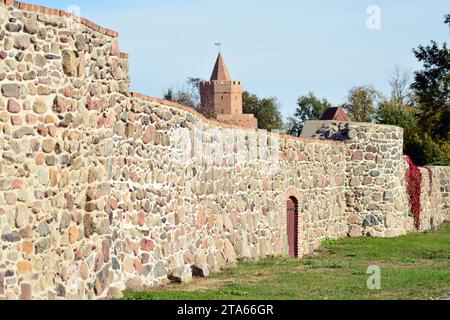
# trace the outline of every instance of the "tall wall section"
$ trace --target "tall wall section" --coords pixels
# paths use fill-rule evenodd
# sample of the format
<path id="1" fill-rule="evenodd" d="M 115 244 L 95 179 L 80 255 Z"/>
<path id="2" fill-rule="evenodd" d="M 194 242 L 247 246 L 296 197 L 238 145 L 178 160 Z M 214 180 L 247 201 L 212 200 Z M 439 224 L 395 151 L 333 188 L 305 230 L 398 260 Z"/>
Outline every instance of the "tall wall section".
<path id="1" fill-rule="evenodd" d="M 118 50 L 117 33 L 100 27 L 85 19 L 76 20 L 65 12 L 6 0 L 0 6 L 0 299 L 86 299 L 115 298 L 123 289 L 137 290 L 165 283 L 171 279 L 187 281 L 194 275 L 206 275 L 223 267 L 233 266 L 239 257 L 255 259 L 269 255 L 287 254 L 286 199 L 296 197 L 299 202 L 299 255 L 310 253 L 325 239 L 341 237 L 347 234 L 347 216 L 345 200 L 345 147 L 342 143 L 292 138 L 229 126 L 206 120 L 188 108 L 129 92 L 127 56 Z M 238 161 L 250 157 L 252 162 Z"/>
<path id="2" fill-rule="evenodd" d="M 116 120 L 115 100 L 128 93 L 128 65 L 124 55 L 119 53 L 116 33 L 99 27 L 84 19 L 78 23 L 65 12 L 9 1 L 0 6 L 0 83 L 1 91 L 0 104 L 1 148 L 0 171 L 0 296 L 8 299 L 93 297 L 102 295 L 112 276 L 110 272 L 111 218 L 107 209 L 110 205 L 112 163 L 116 158 L 111 140 L 113 135 L 112 127 Z"/>

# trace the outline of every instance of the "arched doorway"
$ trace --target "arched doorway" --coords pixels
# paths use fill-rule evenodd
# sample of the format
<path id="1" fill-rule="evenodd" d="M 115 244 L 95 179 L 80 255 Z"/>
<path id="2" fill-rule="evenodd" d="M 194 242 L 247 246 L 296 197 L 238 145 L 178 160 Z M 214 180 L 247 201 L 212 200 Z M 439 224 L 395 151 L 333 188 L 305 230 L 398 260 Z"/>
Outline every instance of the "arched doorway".
<path id="1" fill-rule="evenodd" d="M 288 236 L 289 256 L 293 258 L 298 258 L 298 217 L 299 219 L 298 212 L 298 200 L 294 197 L 290 197 L 287 201 L 287 232 Z"/>

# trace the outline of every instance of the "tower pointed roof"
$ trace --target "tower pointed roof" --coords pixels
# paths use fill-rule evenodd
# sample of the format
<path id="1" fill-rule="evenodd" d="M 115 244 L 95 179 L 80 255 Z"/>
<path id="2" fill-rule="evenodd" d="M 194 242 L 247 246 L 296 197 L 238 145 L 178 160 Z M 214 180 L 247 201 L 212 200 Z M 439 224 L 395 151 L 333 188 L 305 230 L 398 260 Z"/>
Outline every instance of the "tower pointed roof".
<path id="1" fill-rule="evenodd" d="M 232 78 L 230 73 L 221 54 L 222 53 L 219 53 L 213 72 L 211 77 L 211 81 L 216 81 L 214 80 L 223 81 L 232 81 Z"/>

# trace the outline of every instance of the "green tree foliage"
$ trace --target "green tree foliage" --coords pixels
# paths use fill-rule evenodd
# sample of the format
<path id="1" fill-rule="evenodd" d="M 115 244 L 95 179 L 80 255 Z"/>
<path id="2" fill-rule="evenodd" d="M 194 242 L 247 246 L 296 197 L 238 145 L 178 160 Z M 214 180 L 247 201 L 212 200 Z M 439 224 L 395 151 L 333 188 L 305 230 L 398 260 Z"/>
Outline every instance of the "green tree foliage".
<path id="1" fill-rule="evenodd" d="M 254 94 L 249 93 L 248 91 L 244 91 L 243 94 L 243 112 L 245 113 L 257 115 L 256 114 L 259 108 L 259 104 L 260 100 L 258 96 Z"/>
<path id="2" fill-rule="evenodd" d="M 427 133 L 420 132 L 419 130 L 415 130 L 405 141 L 405 151 L 413 160 L 417 165 L 450 165 L 450 155 L 448 146 L 442 145 L 438 143 Z"/>
<path id="3" fill-rule="evenodd" d="M 328 108 L 332 107 L 331 103 L 326 99 L 318 99 L 314 93 L 310 92 L 308 95 L 300 96 L 297 101 L 298 106 L 295 113 L 293 117 L 288 118 L 288 121 L 285 128 L 288 134 L 299 137 L 304 127 L 306 121 L 311 120 L 318 120 Z"/>
<path id="4" fill-rule="evenodd" d="M 398 126 L 403 128 L 408 132 L 416 128 L 418 119 L 417 120 L 416 113 L 414 107 L 400 104 L 392 100 L 388 100 L 380 103 L 376 116 L 377 123 L 381 124 Z"/>
<path id="5" fill-rule="evenodd" d="M 415 73 L 415 80 L 411 87 L 417 97 L 418 109 L 417 117 L 418 123 L 416 130 L 410 136 L 405 139 L 405 148 L 408 155 L 419 165 L 429 164 L 444 165 L 450 165 L 450 143 L 449 139 L 450 129 L 450 50 L 445 42 L 442 46 L 431 40 L 431 44 L 427 46 L 420 46 L 413 51 L 417 59 L 423 63 L 423 69 Z M 445 17 L 445 23 L 450 26 L 450 14 Z"/>
<path id="6" fill-rule="evenodd" d="M 445 42 L 442 46 L 431 40 L 431 44 L 427 46 L 420 46 L 413 51 L 417 59 L 423 63 L 423 69 L 415 73 L 415 80 L 412 86 L 418 99 L 419 107 L 421 112 L 419 122 L 422 127 L 428 129 L 433 140 L 448 141 L 450 130 L 450 50 Z M 450 15 L 446 15 L 445 22 L 450 25 Z"/>
<path id="7" fill-rule="evenodd" d="M 282 129 L 283 125 L 282 116 L 280 110 L 280 105 L 278 101 L 275 97 L 265 98 L 260 98 L 256 95 L 245 91 L 243 93 L 243 112 L 247 114 L 254 114 L 258 121 L 258 128 L 271 131 L 272 130 L 278 130 Z"/>
<path id="8" fill-rule="evenodd" d="M 377 109 L 377 104 L 382 97 L 382 95 L 372 86 L 359 86 L 351 89 L 348 94 L 347 101 L 345 108 L 352 119 L 356 122 L 366 122 L 370 123 L 374 121 L 376 117 Z"/>

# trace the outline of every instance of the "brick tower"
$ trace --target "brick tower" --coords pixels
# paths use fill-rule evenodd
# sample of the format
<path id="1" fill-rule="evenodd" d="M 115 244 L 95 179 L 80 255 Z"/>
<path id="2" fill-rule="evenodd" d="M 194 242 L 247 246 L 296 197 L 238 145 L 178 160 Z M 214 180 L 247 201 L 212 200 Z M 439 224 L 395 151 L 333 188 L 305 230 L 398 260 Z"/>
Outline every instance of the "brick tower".
<path id="1" fill-rule="evenodd" d="M 218 120 L 225 123 L 237 125 L 249 128 L 257 128 L 258 125 L 257 120 L 252 114 L 243 114 L 242 94 L 243 90 L 242 82 L 233 80 L 229 71 L 221 54 L 219 53 L 210 81 L 205 81 L 200 83 L 201 104 L 204 109 L 213 111 L 217 119 Z"/>

